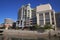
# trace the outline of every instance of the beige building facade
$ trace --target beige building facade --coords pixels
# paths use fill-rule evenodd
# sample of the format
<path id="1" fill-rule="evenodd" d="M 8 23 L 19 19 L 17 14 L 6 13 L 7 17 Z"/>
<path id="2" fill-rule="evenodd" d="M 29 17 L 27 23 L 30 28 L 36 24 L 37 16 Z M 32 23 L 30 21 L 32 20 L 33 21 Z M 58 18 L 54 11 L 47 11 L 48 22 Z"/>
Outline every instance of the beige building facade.
<path id="1" fill-rule="evenodd" d="M 25 26 L 29 27 L 29 24 L 31 27 L 31 23 L 33 25 L 38 24 L 36 25 L 44 26 L 46 24 L 50 24 L 54 26 L 52 27 L 56 27 L 55 12 L 52 8 L 50 4 L 45 4 L 36 6 L 36 8 L 32 9 L 29 3 L 28 5 L 27 5 L 23 6 L 19 9 L 18 16 L 19 26 L 21 27 L 25 27 Z"/>
<path id="2" fill-rule="evenodd" d="M 30 26 L 31 17 L 32 17 L 31 9 L 30 4 L 26 4 L 28 5 L 24 5 L 19 9 L 18 16 L 18 26 L 21 27 L 26 27 Z"/>
<path id="3" fill-rule="evenodd" d="M 13 22 L 13 20 L 9 18 L 5 18 L 4 20 L 4 24 L 7 30 L 9 28 L 7 27 L 12 27 L 13 25 L 14 20 Z"/>
<path id="4" fill-rule="evenodd" d="M 54 26 L 55 27 L 56 26 L 55 13 L 55 12 L 52 8 L 50 4 L 43 4 L 45 5 L 40 5 L 36 7 L 36 10 L 37 22 L 38 25 L 43 26 L 47 24 L 50 24 Z"/>

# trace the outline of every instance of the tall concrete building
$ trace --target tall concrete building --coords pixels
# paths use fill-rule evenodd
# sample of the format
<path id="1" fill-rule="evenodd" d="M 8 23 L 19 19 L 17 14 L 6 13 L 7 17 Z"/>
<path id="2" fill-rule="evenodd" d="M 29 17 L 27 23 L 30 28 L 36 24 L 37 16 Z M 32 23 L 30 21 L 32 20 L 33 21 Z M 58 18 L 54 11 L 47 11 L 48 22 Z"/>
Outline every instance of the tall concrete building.
<path id="1" fill-rule="evenodd" d="M 18 26 L 21 27 L 27 27 L 31 25 L 30 23 L 32 14 L 31 11 L 31 9 L 30 4 L 26 4 L 28 5 L 24 5 L 19 9 L 18 16 Z"/>
<path id="2" fill-rule="evenodd" d="M 50 4 L 45 4 L 37 6 L 36 5 L 36 9 L 35 7 L 34 9 L 30 7 L 30 4 L 28 4 L 23 6 L 19 9 L 18 16 L 18 25 L 21 27 L 27 27 L 32 26 L 36 24 L 42 26 L 44 26 L 46 24 L 50 24 L 54 26 L 56 26 L 55 13 L 55 12 L 52 8 Z"/>
<path id="3" fill-rule="evenodd" d="M 60 28 L 60 12 L 59 12 L 55 14 L 56 16 L 56 25 L 59 30 Z"/>
<path id="4" fill-rule="evenodd" d="M 36 8 L 35 8 L 33 9 L 32 10 L 32 26 L 36 25 L 37 23 L 36 11 Z"/>
<path id="5" fill-rule="evenodd" d="M 40 5 L 36 7 L 36 12 L 37 20 L 37 24 L 43 27 L 45 24 L 50 24 L 54 26 L 56 26 L 55 13 L 55 12 L 52 8 L 50 4 L 43 4 L 45 5 Z"/>

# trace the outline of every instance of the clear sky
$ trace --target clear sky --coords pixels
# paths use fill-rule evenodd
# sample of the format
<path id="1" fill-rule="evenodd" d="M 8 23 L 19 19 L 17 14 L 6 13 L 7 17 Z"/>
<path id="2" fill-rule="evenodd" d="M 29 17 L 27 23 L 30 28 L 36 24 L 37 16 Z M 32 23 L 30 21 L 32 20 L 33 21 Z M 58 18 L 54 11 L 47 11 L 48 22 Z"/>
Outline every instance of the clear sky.
<path id="1" fill-rule="evenodd" d="M 0 0 L 0 23 L 3 23 L 5 18 L 10 18 L 14 20 L 15 22 L 17 19 L 18 9 L 23 5 L 30 3 L 32 8 L 36 7 L 37 5 L 50 3 L 53 9 L 57 12 L 59 12 L 60 10 L 60 0 Z"/>

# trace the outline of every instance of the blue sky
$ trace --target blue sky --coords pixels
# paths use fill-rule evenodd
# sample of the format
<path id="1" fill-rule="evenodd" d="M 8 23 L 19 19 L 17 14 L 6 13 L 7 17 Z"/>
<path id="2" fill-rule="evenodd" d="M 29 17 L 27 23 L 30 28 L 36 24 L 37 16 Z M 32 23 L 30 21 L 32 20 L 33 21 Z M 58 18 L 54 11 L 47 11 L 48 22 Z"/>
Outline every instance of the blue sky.
<path id="1" fill-rule="evenodd" d="M 30 3 L 32 8 L 36 7 L 37 5 L 50 3 L 53 9 L 57 12 L 59 12 L 60 10 L 60 0 L 0 0 L 0 23 L 3 23 L 5 18 L 10 18 L 14 20 L 15 22 L 17 19 L 18 9 L 23 5 Z"/>

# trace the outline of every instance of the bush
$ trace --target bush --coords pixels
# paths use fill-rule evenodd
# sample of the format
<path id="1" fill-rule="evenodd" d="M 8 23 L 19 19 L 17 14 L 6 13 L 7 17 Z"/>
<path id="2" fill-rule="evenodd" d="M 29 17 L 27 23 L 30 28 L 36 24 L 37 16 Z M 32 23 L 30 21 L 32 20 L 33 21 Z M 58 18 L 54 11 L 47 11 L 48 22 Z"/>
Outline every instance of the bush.
<path id="1" fill-rule="evenodd" d="M 39 28 L 39 27 L 36 23 L 34 26 L 35 31 L 36 30 L 40 29 Z"/>
<path id="2" fill-rule="evenodd" d="M 48 24 L 46 24 L 45 26 L 44 24 L 44 29 L 52 29 L 52 25 Z"/>

